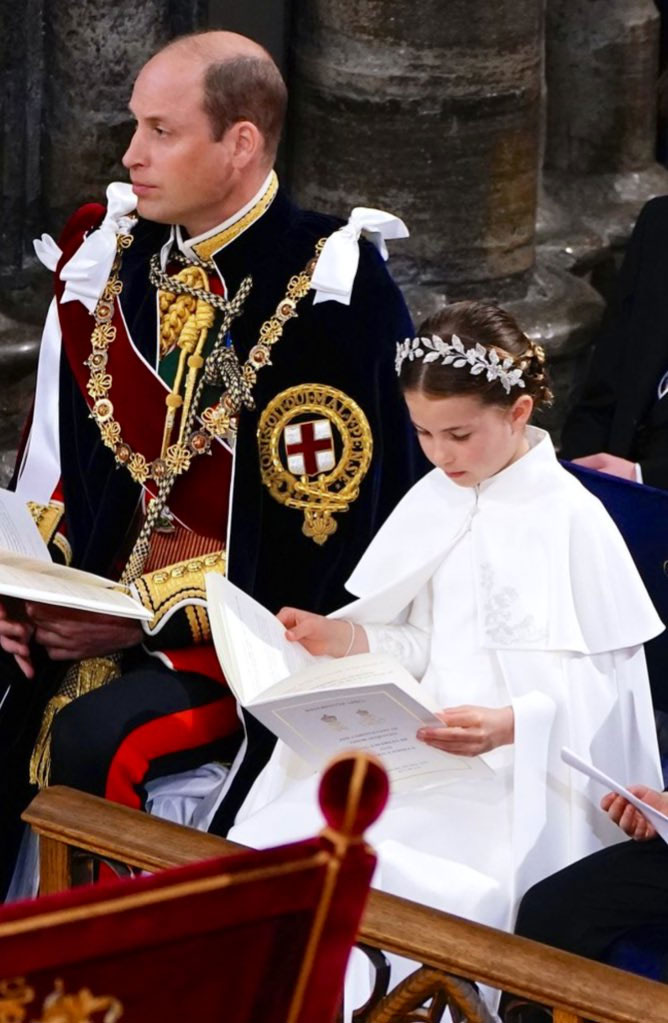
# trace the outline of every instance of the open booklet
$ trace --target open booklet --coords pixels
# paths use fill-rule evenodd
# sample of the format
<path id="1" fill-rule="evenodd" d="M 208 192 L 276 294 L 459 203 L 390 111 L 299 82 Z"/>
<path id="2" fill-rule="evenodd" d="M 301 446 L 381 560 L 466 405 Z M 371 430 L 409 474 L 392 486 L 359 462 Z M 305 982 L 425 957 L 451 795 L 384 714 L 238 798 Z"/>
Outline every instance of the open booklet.
<path id="1" fill-rule="evenodd" d="M 0 489 L 0 595 L 35 602 L 135 619 L 151 619 L 151 613 L 112 580 L 52 562 L 48 550 L 24 501 L 11 491 Z"/>
<path id="2" fill-rule="evenodd" d="M 382 758 L 395 789 L 414 788 L 491 774 L 491 770 L 480 757 L 459 757 L 436 749 L 415 738 L 419 726 L 443 724 L 434 714 L 439 709 L 412 676 L 396 660 L 385 655 L 364 654 L 337 659 L 311 656 L 300 644 L 286 641 L 284 628 L 275 616 L 223 577 L 212 572 L 206 576 L 210 623 L 216 651 L 228 683 L 238 701 L 283 741 L 316 769 L 321 769 L 330 757 L 346 749 L 361 748 Z"/>
<path id="3" fill-rule="evenodd" d="M 668 843 L 668 816 L 655 809 L 636 796 L 620 783 L 616 781 L 566 747 L 561 748 L 561 757 L 563 761 L 599 783 L 607 790 L 622 796 L 643 814 L 646 819 L 653 825 L 657 833 L 664 841 Z"/>

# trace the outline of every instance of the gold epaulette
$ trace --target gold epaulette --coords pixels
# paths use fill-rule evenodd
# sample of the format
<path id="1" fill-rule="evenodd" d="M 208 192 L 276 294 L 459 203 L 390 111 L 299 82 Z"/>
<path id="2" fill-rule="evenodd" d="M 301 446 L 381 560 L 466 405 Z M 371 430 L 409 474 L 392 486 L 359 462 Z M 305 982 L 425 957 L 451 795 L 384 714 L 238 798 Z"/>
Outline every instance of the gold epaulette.
<path id="1" fill-rule="evenodd" d="M 27 506 L 46 545 L 52 544 L 61 552 L 65 565 L 70 565 L 72 561 L 72 551 L 68 539 L 58 530 L 64 515 L 64 504 L 60 501 L 53 500 L 46 504 L 41 504 L 36 502 L 28 501 Z"/>
<path id="2" fill-rule="evenodd" d="M 205 574 L 212 571 L 225 574 L 226 561 L 225 550 L 185 560 L 140 576 L 133 585 L 140 601 L 154 615 L 145 627 L 151 635 L 159 630 L 167 617 L 177 610 L 184 609 L 194 644 L 208 642 L 211 635 L 207 611 L 203 605 L 206 601 Z"/>

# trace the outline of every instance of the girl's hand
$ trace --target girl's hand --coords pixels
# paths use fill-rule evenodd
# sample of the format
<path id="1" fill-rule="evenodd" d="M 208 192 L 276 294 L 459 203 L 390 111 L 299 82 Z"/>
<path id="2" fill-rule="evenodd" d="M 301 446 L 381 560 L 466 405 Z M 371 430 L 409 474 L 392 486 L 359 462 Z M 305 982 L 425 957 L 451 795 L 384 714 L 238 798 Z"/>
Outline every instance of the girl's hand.
<path id="1" fill-rule="evenodd" d="M 460 706 L 445 709 L 437 715 L 443 722 L 443 727 L 424 727 L 418 730 L 417 737 L 435 747 L 451 753 L 466 756 L 472 756 L 491 751 L 500 746 L 514 743 L 514 713 L 512 707 L 493 708 L 476 706 Z"/>
<path id="2" fill-rule="evenodd" d="M 653 825 L 630 803 L 622 796 L 615 793 L 608 793 L 601 800 L 601 808 L 608 813 L 609 817 L 631 838 L 641 841 L 650 839 L 655 837 L 657 833 Z M 645 786 L 636 785 L 627 787 L 633 794 L 654 808 L 665 814 L 668 812 L 668 793 L 661 793 Z"/>
<path id="3" fill-rule="evenodd" d="M 298 642 L 312 655 L 328 655 L 334 657 L 341 657 L 349 654 L 367 652 L 368 646 L 366 635 L 363 628 L 346 620 L 332 620 L 320 615 L 289 607 L 283 607 L 276 616 L 286 628 L 285 639 Z"/>

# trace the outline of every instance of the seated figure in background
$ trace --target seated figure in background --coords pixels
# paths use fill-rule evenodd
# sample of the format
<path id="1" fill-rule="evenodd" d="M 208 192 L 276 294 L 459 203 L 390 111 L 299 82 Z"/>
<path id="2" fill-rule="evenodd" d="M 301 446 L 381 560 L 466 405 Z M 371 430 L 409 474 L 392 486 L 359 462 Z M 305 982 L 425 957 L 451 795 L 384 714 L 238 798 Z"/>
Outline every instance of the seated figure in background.
<path id="1" fill-rule="evenodd" d="M 538 883 L 526 893 L 520 905 L 515 929 L 518 934 L 595 960 L 606 961 L 612 944 L 628 932 L 658 924 L 668 925 L 668 846 L 658 835 L 650 820 L 619 794 L 609 793 L 601 800 L 601 806 L 621 829 L 634 840 L 617 844 L 588 856 Z M 668 816 L 668 793 L 636 784 L 629 789 L 650 806 Z"/>
<path id="2" fill-rule="evenodd" d="M 668 490 L 668 308 L 666 304 L 666 281 L 668 274 L 668 200 L 667 196 L 650 200 L 642 210 L 629 242 L 616 287 L 595 346 L 583 390 L 563 428 L 561 455 L 584 466 Z"/>

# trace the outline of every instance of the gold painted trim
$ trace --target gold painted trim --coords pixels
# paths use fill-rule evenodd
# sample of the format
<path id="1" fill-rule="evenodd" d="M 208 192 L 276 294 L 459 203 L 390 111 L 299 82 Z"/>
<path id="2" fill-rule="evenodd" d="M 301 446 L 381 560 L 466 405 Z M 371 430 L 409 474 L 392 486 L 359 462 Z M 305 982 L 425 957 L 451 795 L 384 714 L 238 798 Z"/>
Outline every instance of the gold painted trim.
<path id="1" fill-rule="evenodd" d="M 191 245 L 193 251 L 201 261 L 209 261 L 213 255 L 232 242 L 262 217 L 271 204 L 278 191 L 278 179 L 276 174 L 273 170 L 267 188 L 256 204 L 242 217 L 236 222 L 209 238 Z"/>
<path id="2" fill-rule="evenodd" d="M 321 833 L 321 837 L 327 837 L 333 840 L 333 852 L 327 867 L 327 874 L 305 951 L 303 955 L 302 966 L 295 986 L 295 990 L 286 1023 L 294 1023 L 298 1019 L 303 1004 L 306 987 L 312 972 L 319 944 L 332 901 L 341 866 L 350 847 L 364 841 L 363 835 L 351 837 L 351 833 L 361 800 L 370 762 L 379 763 L 376 759 L 365 754 L 359 753 L 355 755 L 352 775 L 349 783 L 344 814 L 340 832 L 326 827 Z M 343 753 L 332 762 L 348 758 L 351 754 Z"/>
<path id="3" fill-rule="evenodd" d="M 252 869 L 239 874 L 224 874 L 192 881 L 177 883 L 168 888 L 162 888 L 137 894 L 129 894 L 115 899 L 111 898 L 93 904 L 46 912 L 27 918 L 0 924 L 0 939 L 39 930 L 101 917 L 114 913 L 129 911 L 194 895 L 202 894 L 233 886 L 285 875 L 292 875 L 326 866 L 331 859 L 331 854 L 322 849 L 309 858 L 298 862 Z"/>

